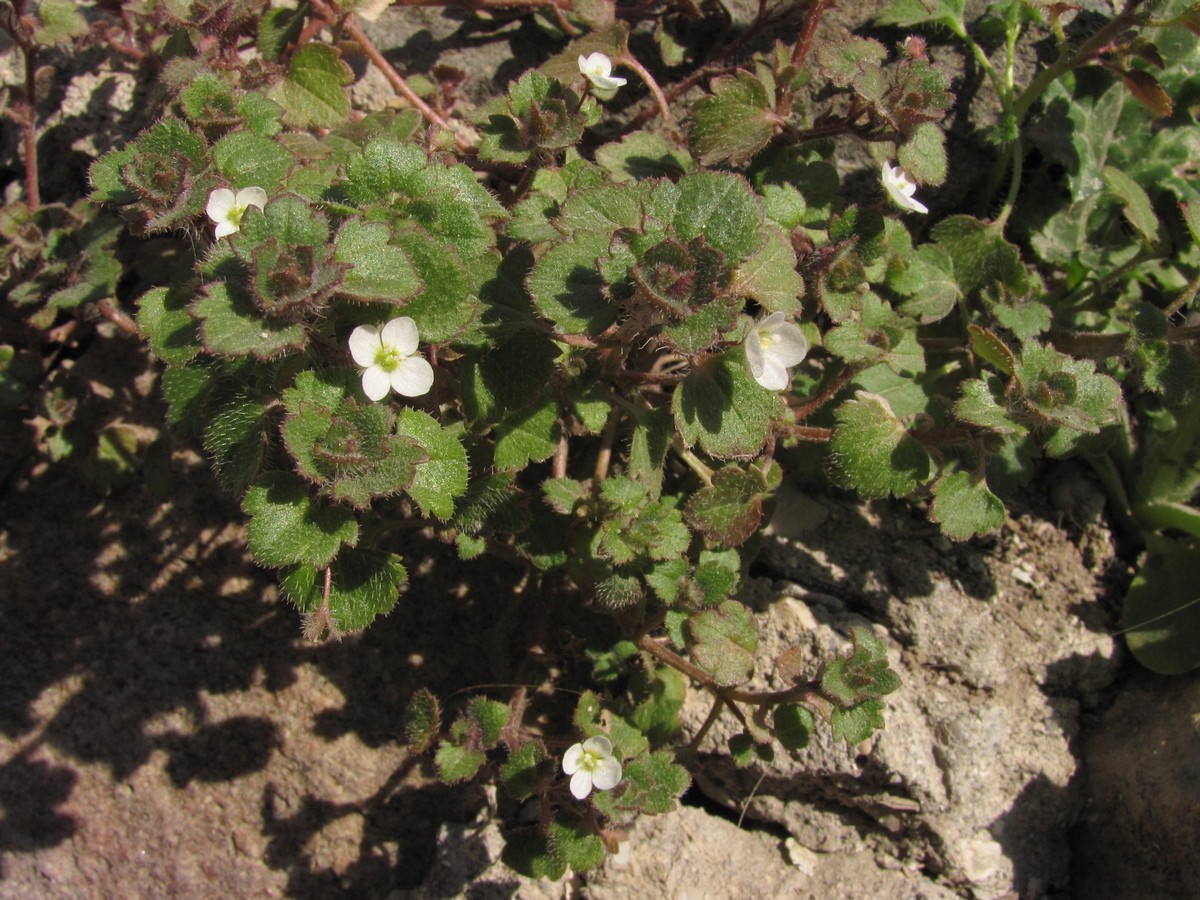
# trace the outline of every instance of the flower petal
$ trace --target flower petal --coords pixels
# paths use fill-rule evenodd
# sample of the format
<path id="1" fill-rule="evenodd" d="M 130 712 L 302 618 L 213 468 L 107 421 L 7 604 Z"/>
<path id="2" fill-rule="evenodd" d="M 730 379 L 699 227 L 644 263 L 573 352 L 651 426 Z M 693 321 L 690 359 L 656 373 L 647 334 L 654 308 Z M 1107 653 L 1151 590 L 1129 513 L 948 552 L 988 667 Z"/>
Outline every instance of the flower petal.
<path id="1" fill-rule="evenodd" d="M 764 361 L 764 367 L 762 372 L 754 377 L 756 382 L 766 390 L 779 391 L 785 389 L 788 383 L 788 370 L 776 360 L 768 356 Z"/>
<path id="2" fill-rule="evenodd" d="M 585 769 L 580 769 L 572 775 L 570 783 L 570 790 L 574 797 L 581 800 L 587 797 L 592 788 L 592 773 Z"/>
<path id="3" fill-rule="evenodd" d="M 755 326 L 750 329 L 744 342 L 744 349 L 748 368 L 752 376 L 757 378 L 762 374 L 765 362 L 759 327 Z"/>
<path id="4" fill-rule="evenodd" d="M 583 744 L 583 750 L 595 756 L 602 757 L 611 757 L 613 753 L 613 746 L 609 738 L 602 735 L 599 735 L 588 738 Z"/>
<path id="5" fill-rule="evenodd" d="M 360 366 L 367 367 L 375 365 L 377 353 L 381 347 L 379 333 L 376 327 L 372 325 L 361 325 L 354 329 L 349 338 L 349 348 L 352 358 Z"/>
<path id="6" fill-rule="evenodd" d="M 364 371 L 362 377 L 362 385 L 364 393 L 373 401 L 380 401 L 388 395 L 391 385 L 391 381 L 388 374 L 380 366 L 371 366 Z"/>
<path id="7" fill-rule="evenodd" d="M 253 186 L 240 189 L 236 196 L 236 205 L 244 209 L 250 206 L 256 206 L 260 211 L 263 210 L 268 199 L 266 191 L 262 187 Z"/>
<path id="8" fill-rule="evenodd" d="M 593 786 L 598 790 L 608 790 L 614 787 L 620 782 L 622 775 L 622 767 L 616 759 L 610 757 L 600 761 L 591 773 Z"/>
<path id="9" fill-rule="evenodd" d="M 432 366 L 422 356 L 415 355 L 403 359 L 396 370 L 391 373 L 391 386 L 398 393 L 404 396 L 413 397 L 421 396 L 427 393 L 434 383 L 434 372 Z"/>
<path id="10" fill-rule="evenodd" d="M 211 220 L 220 224 L 224 223 L 235 204 L 235 196 L 233 191 L 227 188 L 217 188 L 210 192 L 207 202 L 206 213 Z"/>
<path id="11" fill-rule="evenodd" d="M 380 332 L 380 337 L 384 345 L 395 349 L 402 355 L 407 356 L 412 354 L 418 349 L 419 337 L 415 321 L 411 317 L 403 316 L 391 320 L 384 325 Z"/>
<path id="12" fill-rule="evenodd" d="M 571 775 L 579 770 L 584 751 L 582 743 L 575 743 L 564 753 L 562 767 L 565 774 Z"/>
<path id="13" fill-rule="evenodd" d="M 808 348 L 807 340 L 799 327 L 791 323 L 786 323 L 775 331 L 776 341 L 767 353 L 784 367 L 790 367 L 798 364 L 806 357 Z"/>
<path id="14" fill-rule="evenodd" d="M 213 236 L 217 239 L 236 233 L 240 230 L 239 226 L 229 221 L 221 221 L 216 226 Z"/>

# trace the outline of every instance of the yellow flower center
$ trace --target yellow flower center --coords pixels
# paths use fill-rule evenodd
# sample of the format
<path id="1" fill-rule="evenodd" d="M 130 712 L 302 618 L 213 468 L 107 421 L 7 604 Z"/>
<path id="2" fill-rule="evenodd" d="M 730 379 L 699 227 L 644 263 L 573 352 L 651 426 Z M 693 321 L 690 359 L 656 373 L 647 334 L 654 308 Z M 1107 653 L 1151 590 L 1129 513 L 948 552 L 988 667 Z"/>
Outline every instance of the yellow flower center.
<path id="1" fill-rule="evenodd" d="M 400 365 L 403 359 L 403 355 L 393 347 L 381 346 L 376 352 L 374 363 L 384 371 L 390 373 L 396 370 Z"/>

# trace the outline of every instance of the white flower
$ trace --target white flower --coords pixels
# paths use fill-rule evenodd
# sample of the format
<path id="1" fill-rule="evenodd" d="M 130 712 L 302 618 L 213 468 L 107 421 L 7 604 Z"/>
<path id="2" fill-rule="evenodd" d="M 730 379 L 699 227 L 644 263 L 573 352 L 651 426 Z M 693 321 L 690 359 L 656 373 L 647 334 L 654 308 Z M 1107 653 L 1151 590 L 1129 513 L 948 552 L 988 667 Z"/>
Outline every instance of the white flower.
<path id="1" fill-rule="evenodd" d="M 411 317 L 397 317 L 379 328 L 370 324 L 355 327 L 349 338 L 349 348 L 354 361 L 363 368 L 362 385 L 365 394 L 373 401 L 383 400 L 391 389 L 404 396 L 414 397 L 426 394 L 434 382 L 434 372 L 428 361 L 416 353 L 419 340 L 416 324 Z"/>
<path id="2" fill-rule="evenodd" d="M 902 168 L 891 166 L 890 162 L 884 161 L 882 171 L 882 183 L 893 201 L 903 209 L 923 214 L 928 213 L 928 208 L 913 197 L 916 190 L 916 185 Z"/>
<path id="3" fill-rule="evenodd" d="M 589 795 L 593 787 L 597 790 L 607 790 L 613 788 L 620 782 L 622 775 L 622 767 L 614 757 L 612 743 L 606 736 L 594 736 L 581 743 L 576 743 L 565 752 L 562 765 L 564 773 L 571 776 L 570 790 L 577 799 L 583 799 Z"/>
<path id="4" fill-rule="evenodd" d="M 578 61 L 580 72 L 597 88 L 601 90 L 613 90 L 628 83 L 625 78 L 611 76 L 612 62 L 608 56 L 600 52 L 594 52 L 586 57 L 580 54 Z"/>
<path id="5" fill-rule="evenodd" d="M 784 312 L 775 312 L 755 324 L 746 335 L 744 346 L 749 371 L 757 383 L 768 390 L 780 391 L 787 387 L 789 377 L 787 369 L 801 362 L 807 354 L 808 344 L 801 329 L 793 323 L 785 321 Z"/>
<path id="6" fill-rule="evenodd" d="M 218 239 L 239 231 L 241 219 L 249 206 L 255 206 L 262 211 L 268 198 L 265 190 L 259 187 L 248 187 L 240 190 L 236 194 L 229 188 L 218 188 L 210 192 L 207 203 L 206 212 L 210 219 L 216 223 L 215 236 Z"/>

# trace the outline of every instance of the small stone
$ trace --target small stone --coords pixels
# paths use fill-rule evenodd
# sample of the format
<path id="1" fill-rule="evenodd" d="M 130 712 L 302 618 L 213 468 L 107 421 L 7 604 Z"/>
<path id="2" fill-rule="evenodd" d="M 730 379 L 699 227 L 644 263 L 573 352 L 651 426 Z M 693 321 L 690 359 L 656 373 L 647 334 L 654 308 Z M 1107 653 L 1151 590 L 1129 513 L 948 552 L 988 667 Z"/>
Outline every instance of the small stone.
<path id="1" fill-rule="evenodd" d="M 959 843 L 959 854 L 963 872 L 973 884 L 981 884 L 988 881 L 999 870 L 1004 851 L 999 843 L 989 838 L 987 839 L 965 839 Z"/>
<path id="2" fill-rule="evenodd" d="M 820 860 L 818 854 L 803 845 L 793 837 L 788 837 L 784 843 L 784 851 L 788 861 L 807 877 L 811 877 L 815 872 Z"/>

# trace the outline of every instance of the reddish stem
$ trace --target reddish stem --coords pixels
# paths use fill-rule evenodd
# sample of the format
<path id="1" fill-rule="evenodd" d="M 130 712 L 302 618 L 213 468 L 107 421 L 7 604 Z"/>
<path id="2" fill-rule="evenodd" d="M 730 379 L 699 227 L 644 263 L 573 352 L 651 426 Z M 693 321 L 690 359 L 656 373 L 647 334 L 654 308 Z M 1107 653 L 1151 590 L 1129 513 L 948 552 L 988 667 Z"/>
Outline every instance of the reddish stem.
<path id="1" fill-rule="evenodd" d="M 808 14 L 793 50 L 791 61 L 794 65 L 801 66 L 807 56 L 818 25 L 825 10 L 829 4 L 829 0 L 816 0 Z"/>
<path id="2" fill-rule="evenodd" d="M 37 123 L 35 74 L 36 46 L 22 44 L 21 49 L 24 56 L 25 68 L 25 93 L 26 115 L 22 124 L 24 141 L 27 203 L 31 211 L 41 207 L 37 150 Z"/>

